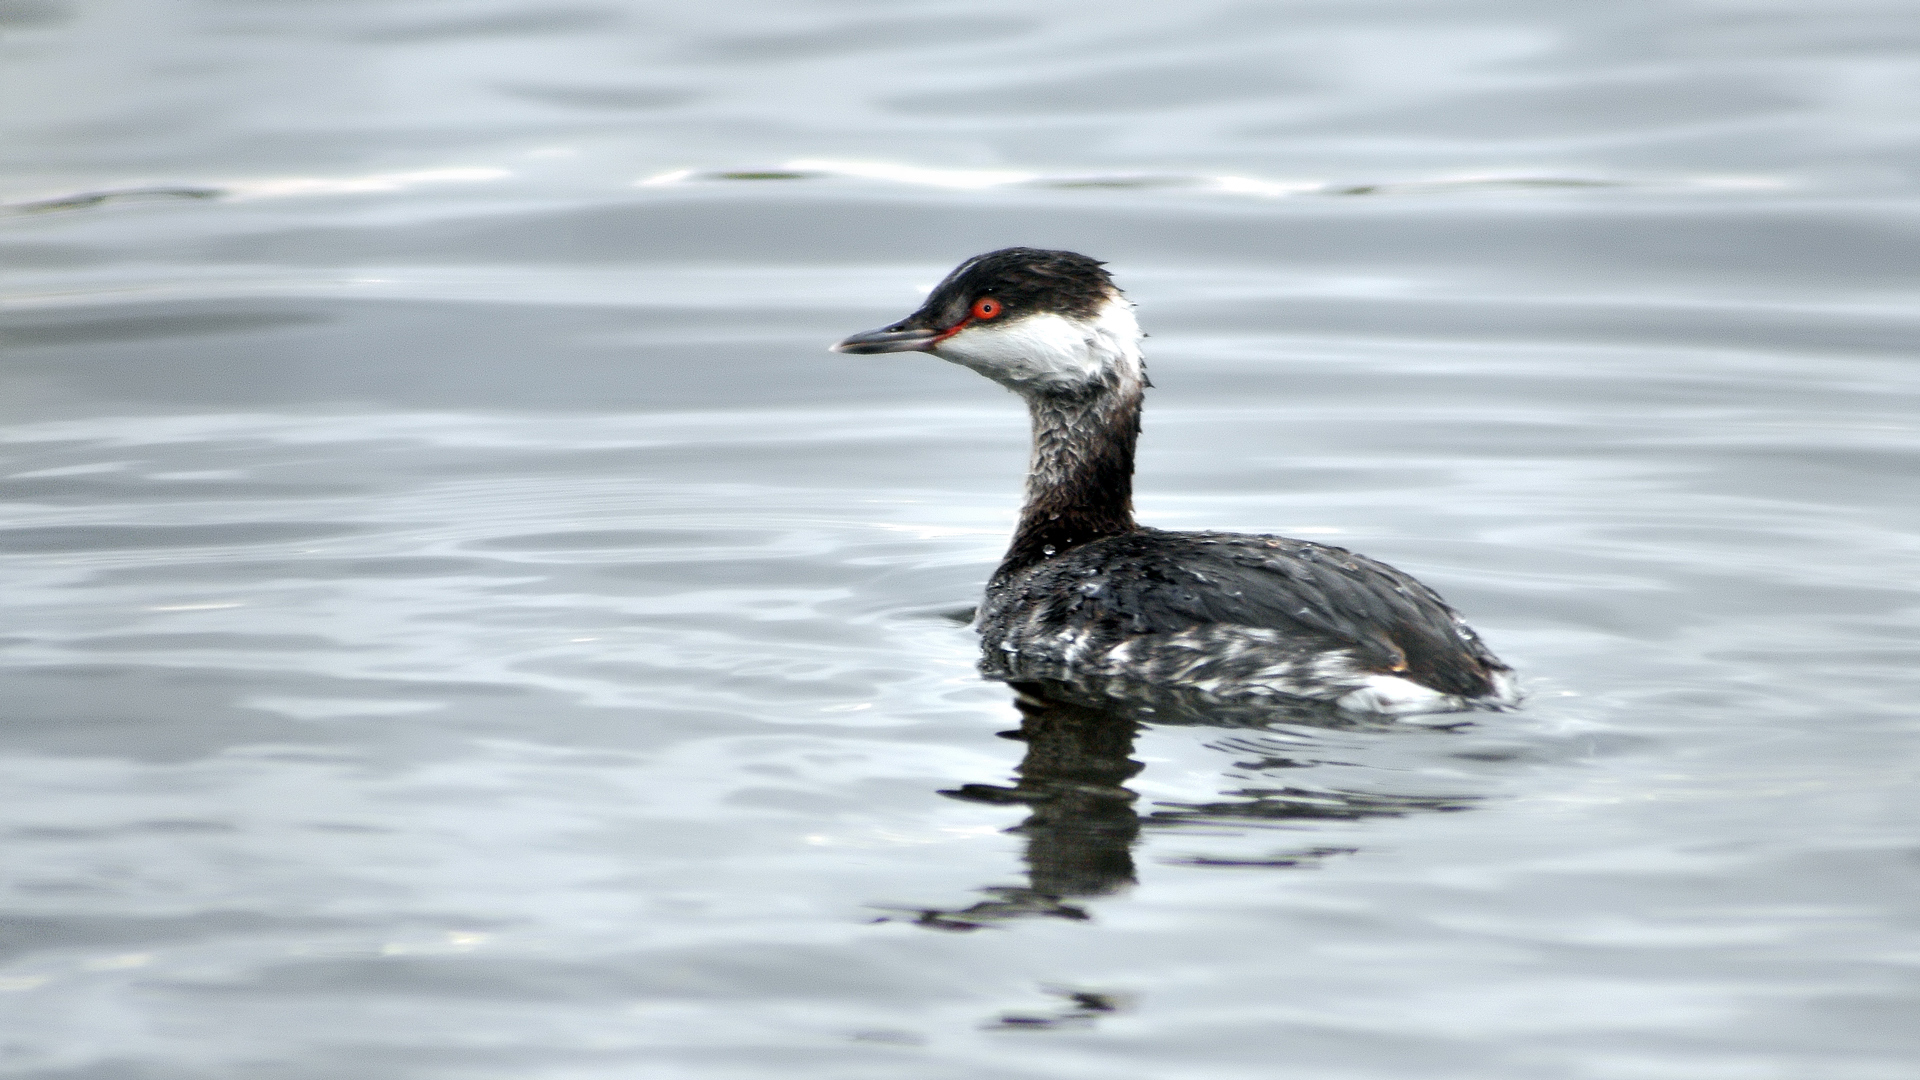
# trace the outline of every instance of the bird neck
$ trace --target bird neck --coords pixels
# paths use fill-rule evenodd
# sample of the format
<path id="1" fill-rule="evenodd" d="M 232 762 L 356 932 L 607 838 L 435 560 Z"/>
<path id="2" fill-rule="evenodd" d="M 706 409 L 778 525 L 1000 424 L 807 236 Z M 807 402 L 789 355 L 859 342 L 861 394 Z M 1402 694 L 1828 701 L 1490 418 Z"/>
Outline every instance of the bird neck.
<path id="1" fill-rule="evenodd" d="M 1010 547 L 1001 565 L 1002 573 L 1035 564 L 1091 541 L 1136 530 L 1132 509 L 1132 480 L 1145 384 L 1144 375 L 1129 371 L 1104 384 L 1068 395 L 1033 394 L 1027 397 L 1032 423 L 1032 447 L 1024 507 Z"/>

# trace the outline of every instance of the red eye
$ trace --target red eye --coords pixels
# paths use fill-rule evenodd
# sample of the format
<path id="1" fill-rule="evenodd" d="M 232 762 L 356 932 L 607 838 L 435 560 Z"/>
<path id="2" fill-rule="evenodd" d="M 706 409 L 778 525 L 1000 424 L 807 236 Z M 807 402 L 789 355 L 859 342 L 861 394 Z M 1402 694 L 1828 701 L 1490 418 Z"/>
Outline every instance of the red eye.
<path id="1" fill-rule="evenodd" d="M 993 319 L 1002 313 L 1003 308 L 1000 302 L 990 297 L 981 297 L 974 302 L 971 311 L 974 318 L 985 320 Z"/>

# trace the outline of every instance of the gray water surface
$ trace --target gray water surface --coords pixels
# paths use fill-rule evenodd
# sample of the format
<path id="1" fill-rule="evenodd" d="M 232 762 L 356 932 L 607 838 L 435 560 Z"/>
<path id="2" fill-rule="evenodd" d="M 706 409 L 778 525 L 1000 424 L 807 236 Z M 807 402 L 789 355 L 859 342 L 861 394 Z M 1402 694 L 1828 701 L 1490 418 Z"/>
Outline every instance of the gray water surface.
<path id="1" fill-rule="evenodd" d="M 8 297 L 0 371 L 1 761 L 7 780 L 0 1069 L 35 1080 L 631 1080 L 637 1078 L 1905 1080 L 1920 1075 L 1920 813 L 1915 813 L 1920 299 L 1920 20 L 1909 2 L 955 4 L 274 3 L 0 2 L 0 255 Z M 902 315 L 959 258 L 1005 244 L 1069 247 L 1104 259 L 1140 306 L 1154 379 L 1138 481 L 1140 517 L 1161 527 L 1283 532 L 1365 551 L 1434 584 L 1525 677 L 1524 710 L 1393 723 L 1116 723 L 1069 709 L 1027 709 L 976 675 L 966 616 L 1013 523 L 1027 432 L 1017 400 L 933 358 L 830 356 L 826 343 Z"/>

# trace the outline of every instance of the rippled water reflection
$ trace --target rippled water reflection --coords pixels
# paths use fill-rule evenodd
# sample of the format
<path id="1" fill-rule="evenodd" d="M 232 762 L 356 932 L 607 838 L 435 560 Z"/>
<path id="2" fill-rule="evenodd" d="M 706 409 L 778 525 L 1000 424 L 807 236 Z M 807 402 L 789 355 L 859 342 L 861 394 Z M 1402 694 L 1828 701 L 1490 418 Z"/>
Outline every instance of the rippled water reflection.
<path id="1" fill-rule="evenodd" d="M 640 5 L 0 4 L 7 311 L 0 439 L 6 596 L 0 760 L 10 783 L 0 1062 L 31 1078 L 1153 1076 L 1904 1078 L 1915 1052 L 1914 569 L 1913 19 L 1904 5 L 1580 5 L 784 6 L 742 2 L 690 11 Z M 1154 337 L 1139 509 L 1156 526 L 1291 532 L 1380 556 L 1436 585 L 1527 678 L 1523 712 L 1403 723 L 1123 717 L 1025 702 L 977 677 L 963 619 L 1011 526 L 1026 435 L 1019 405 L 965 371 L 925 359 L 828 356 L 825 343 L 898 313 L 960 256 L 1008 243 L 1067 246 L 1110 260 Z"/>

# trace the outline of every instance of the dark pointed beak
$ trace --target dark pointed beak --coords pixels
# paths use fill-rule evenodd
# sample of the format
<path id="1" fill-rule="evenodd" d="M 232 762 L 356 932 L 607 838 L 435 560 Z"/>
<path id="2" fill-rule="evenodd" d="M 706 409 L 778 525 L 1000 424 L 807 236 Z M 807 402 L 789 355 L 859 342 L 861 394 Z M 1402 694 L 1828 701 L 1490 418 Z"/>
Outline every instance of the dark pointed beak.
<path id="1" fill-rule="evenodd" d="M 832 346 L 830 351 L 851 354 L 877 354 L 916 351 L 929 352 L 941 334 L 932 329 L 902 329 L 897 325 L 852 335 Z"/>

